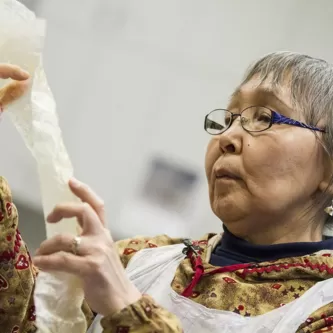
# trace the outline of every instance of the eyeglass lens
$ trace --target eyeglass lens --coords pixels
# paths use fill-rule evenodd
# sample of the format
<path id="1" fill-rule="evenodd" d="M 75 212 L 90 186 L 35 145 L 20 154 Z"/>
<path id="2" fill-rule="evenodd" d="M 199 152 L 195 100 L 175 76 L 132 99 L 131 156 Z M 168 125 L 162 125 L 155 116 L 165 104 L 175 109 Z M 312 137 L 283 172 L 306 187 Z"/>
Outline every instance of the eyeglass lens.
<path id="1" fill-rule="evenodd" d="M 250 132 L 258 132 L 263 131 L 269 128 L 271 124 L 272 115 L 272 111 L 267 108 L 258 106 L 254 106 L 243 110 L 240 116 L 240 123 L 244 129 Z M 231 125 L 236 116 L 239 116 L 239 114 L 234 114 L 227 110 L 217 109 L 208 114 L 205 121 L 205 128 L 207 132 L 213 135 L 221 134 L 228 129 Z"/>

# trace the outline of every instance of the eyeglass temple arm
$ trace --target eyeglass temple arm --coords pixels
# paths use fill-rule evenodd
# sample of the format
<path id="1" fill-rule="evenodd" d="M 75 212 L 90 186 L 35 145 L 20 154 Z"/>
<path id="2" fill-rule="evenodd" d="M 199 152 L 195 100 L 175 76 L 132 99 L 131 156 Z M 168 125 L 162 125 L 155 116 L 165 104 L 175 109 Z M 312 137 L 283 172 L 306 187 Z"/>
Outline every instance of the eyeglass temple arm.
<path id="1" fill-rule="evenodd" d="M 325 130 L 312 126 L 306 124 L 290 118 L 284 116 L 274 111 L 273 114 L 272 123 L 277 124 L 286 124 L 299 127 L 308 129 L 316 131 L 324 132 L 325 134 Z"/>

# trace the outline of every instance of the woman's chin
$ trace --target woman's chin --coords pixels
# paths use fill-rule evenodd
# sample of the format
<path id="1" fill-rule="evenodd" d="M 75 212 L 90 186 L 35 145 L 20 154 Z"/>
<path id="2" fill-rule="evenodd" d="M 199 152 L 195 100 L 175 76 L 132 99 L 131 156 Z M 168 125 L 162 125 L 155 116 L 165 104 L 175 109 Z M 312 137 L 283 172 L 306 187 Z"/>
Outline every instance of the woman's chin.
<path id="1" fill-rule="evenodd" d="M 226 197 L 215 197 L 212 203 L 212 209 L 214 213 L 217 217 L 223 221 L 230 220 L 228 219 L 233 219 L 239 215 L 239 205 L 237 205 L 234 199 L 229 196 L 224 196 Z"/>

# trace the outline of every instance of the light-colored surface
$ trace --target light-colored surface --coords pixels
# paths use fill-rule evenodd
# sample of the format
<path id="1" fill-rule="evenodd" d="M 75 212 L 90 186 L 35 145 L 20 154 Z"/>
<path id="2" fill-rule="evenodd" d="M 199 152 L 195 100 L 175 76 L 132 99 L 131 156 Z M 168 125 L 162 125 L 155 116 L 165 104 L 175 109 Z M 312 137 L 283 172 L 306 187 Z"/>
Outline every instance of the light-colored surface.
<path id="1" fill-rule="evenodd" d="M 203 117 L 210 109 L 225 106 L 227 98 L 250 62 L 262 54 L 277 50 L 290 50 L 307 53 L 333 61 L 332 34 L 333 1 L 329 0 L 311 1 L 291 0 L 213 0 L 209 1 L 189 0 L 141 0 L 100 0 L 96 1 L 80 0 L 49 0 L 36 2 L 38 13 L 48 21 L 48 32 L 45 53 L 45 65 L 50 85 L 55 95 L 65 140 L 78 177 L 90 184 L 105 200 L 110 224 L 114 235 L 132 235 L 132 223 L 117 223 L 121 207 L 136 190 L 144 177 L 150 156 L 158 153 L 199 170 L 202 181 L 194 206 L 197 213 L 195 218 L 187 224 L 195 235 L 220 229 L 220 224 L 210 211 L 203 169 L 204 151 L 209 138 L 203 131 Z M 17 197 L 22 198 L 32 205 L 40 206 L 40 196 L 36 169 L 33 161 L 18 135 L 6 119 L 1 123 L 2 155 L 9 159 L 1 163 L 1 173 L 7 177 Z M 164 223 L 159 226 L 160 233 L 168 233 L 168 225 Z M 142 223 L 141 234 L 146 233 L 149 227 Z"/>

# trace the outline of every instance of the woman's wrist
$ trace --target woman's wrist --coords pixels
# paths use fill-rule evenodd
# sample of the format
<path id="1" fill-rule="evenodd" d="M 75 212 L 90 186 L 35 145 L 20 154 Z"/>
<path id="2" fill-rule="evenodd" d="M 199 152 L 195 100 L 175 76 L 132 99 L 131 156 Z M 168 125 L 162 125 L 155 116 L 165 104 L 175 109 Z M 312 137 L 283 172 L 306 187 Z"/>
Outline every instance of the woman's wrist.
<path id="1" fill-rule="evenodd" d="M 142 297 L 142 295 L 138 289 L 131 283 L 130 283 L 128 287 L 128 291 L 125 295 L 121 297 L 117 296 L 115 297 L 111 295 L 110 297 L 112 298 L 111 302 L 109 306 L 102 314 L 102 315 L 107 316 L 109 316 L 119 312 L 131 305 L 137 303 Z"/>

